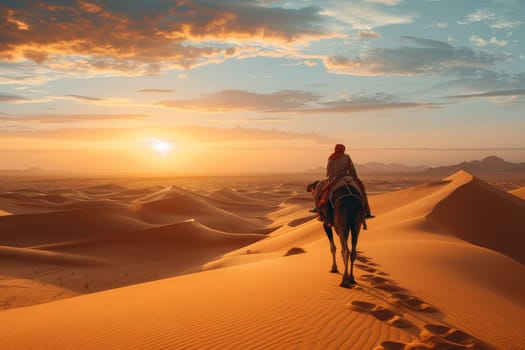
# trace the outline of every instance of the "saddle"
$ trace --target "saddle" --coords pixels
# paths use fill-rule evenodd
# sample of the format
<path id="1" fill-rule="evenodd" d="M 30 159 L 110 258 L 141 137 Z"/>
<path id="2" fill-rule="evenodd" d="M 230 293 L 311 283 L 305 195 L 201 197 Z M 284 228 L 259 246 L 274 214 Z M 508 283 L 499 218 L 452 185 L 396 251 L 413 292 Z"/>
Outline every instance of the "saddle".
<path id="1" fill-rule="evenodd" d="M 337 202 L 342 199 L 342 198 L 351 196 L 356 197 L 360 200 L 362 206 L 363 201 L 363 197 L 360 190 L 359 190 L 357 186 L 350 183 L 345 184 L 347 185 L 340 186 L 334 189 L 328 198 L 332 207 L 334 207 L 336 202 Z M 353 183 L 353 178 L 352 181 Z"/>
<path id="2" fill-rule="evenodd" d="M 364 199 L 363 195 L 359 189 L 353 178 L 349 176 L 345 176 L 334 184 L 330 191 L 324 191 L 324 195 L 319 203 L 318 212 L 318 220 L 323 222 L 329 226 L 333 226 L 334 222 L 333 209 L 336 203 L 343 198 L 351 196 L 355 197 L 359 199 L 363 208 Z M 363 217 L 363 229 L 367 229 L 366 221 Z"/>

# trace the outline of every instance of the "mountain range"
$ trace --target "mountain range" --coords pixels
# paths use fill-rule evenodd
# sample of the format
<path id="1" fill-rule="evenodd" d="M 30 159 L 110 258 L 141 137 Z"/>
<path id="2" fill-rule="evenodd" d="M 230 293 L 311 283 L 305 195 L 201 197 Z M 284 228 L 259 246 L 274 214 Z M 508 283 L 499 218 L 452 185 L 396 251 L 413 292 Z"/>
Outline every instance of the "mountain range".
<path id="1" fill-rule="evenodd" d="M 509 174 L 525 173 L 525 163 L 513 163 L 496 156 L 489 156 L 480 161 L 476 160 L 467 162 L 466 161 L 453 165 L 436 167 L 427 169 L 424 173 L 425 175 L 436 176 L 447 176 L 461 170 L 465 170 L 475 175 L 495 175 L 504 173 Z"/>
<path id="2" fill-rule="evenodd" d="M 513 163 L 496 156 L 489 156 L 481 160 L 465 161 L 455 164 L 435 167 L 421 166 L 410 166 L 398 163 L 391 163 L 369 162 L 361 164 L 355 164 L 358 174 L 369 175 L 392 174 L 418 174 L 430 176 L 438 176 L 440 177 L 447 176 L 461 170 L 465 170 L 475 175 L 481 176 L 485 175 L 512 174 L 518 174 L 523 173 L 525 176 L 525 163 Z M 307 171 L 311 173 L 325 173 L 325 167 L 321 166 Z"/>

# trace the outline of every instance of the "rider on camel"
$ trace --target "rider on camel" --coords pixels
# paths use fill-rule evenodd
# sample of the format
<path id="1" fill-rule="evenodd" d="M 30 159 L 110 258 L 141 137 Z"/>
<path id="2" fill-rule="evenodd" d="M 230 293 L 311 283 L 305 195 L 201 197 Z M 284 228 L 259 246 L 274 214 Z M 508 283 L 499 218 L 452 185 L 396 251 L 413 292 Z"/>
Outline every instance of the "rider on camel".
<path id="1" fill-rule="evenodd" d="M 374 218 L 375 216 L 371 215 L 370 209 L 367 196 L 363 182 L 359 179 L 354 165 L 349 155 L 345 153 L 345 146 L 341 144 L 337 144 L 335 147 L 334 152 L 329 156 L 326 171 L 327 179 L 314 183 L 316 184 L 315 188 L 310 188 L 315 195 L 316 208 L 310 211 L 317 212 L 322 201 L 326 198 L 327 192 L 327 188 L 334 185 L 343 177 L 348 176 L 352 178 L 357 186 L 362 195 L 366 218 Z"/>
<path id="2" fill-rule="evenodd" d="M 336 144 L 333 153 L 329 156 L 327 165 L 326 170 L 326 174 L 329 181 L 335 180 L 339 176 L 343 174 L 351 176 L 357 184 L 363 196 L 365 211 L 366 218 L 372 218 L 374 217 L 371 213 L 367 196 L 364 184 L 359 178 L 356 171 L 354 164 L 349 155 L 345 153 L 345 146 L 342 144 Z"/>

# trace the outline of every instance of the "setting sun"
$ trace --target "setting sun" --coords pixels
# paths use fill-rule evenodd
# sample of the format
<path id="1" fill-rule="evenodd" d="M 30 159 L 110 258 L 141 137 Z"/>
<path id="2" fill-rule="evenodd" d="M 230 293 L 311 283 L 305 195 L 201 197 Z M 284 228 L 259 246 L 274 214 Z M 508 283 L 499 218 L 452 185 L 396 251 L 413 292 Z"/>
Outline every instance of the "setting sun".
<path id="1" fill-rule="evenodd" d="M 170 142 L 160 139 L 156 138 L 152 138 L 148 140 L 150 148 L 155 152 L 162 155 L 165 155 L 169 153 L 173 150 L 173 144 Z"/>

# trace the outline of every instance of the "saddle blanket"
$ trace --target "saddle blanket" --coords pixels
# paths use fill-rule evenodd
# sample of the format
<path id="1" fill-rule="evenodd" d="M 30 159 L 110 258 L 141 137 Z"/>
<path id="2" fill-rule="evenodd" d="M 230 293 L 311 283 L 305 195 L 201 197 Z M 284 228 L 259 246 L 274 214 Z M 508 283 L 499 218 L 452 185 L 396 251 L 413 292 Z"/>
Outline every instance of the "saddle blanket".
<path id="1" fill-rule="evenodd" d="M 359 187 L 357 183 L 352 176 L 346 176 L 342 178 L 333 186 L 331 193 L 330 191 L 328 199 L 332 197 L 334 191 L 344 186 L 350 186 L 355 189 L 361 198 L 363 198 L 363 193 L 361 192 Z"/>

